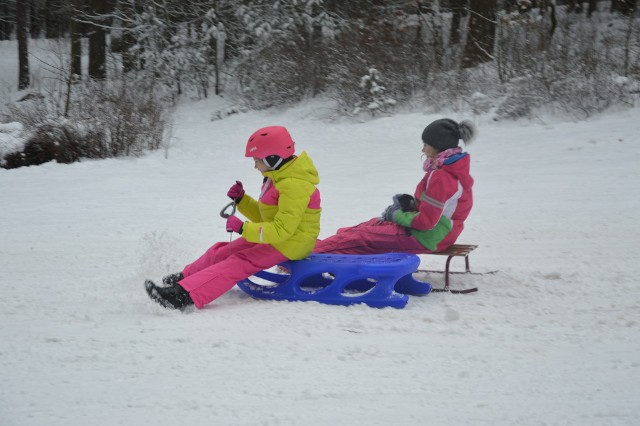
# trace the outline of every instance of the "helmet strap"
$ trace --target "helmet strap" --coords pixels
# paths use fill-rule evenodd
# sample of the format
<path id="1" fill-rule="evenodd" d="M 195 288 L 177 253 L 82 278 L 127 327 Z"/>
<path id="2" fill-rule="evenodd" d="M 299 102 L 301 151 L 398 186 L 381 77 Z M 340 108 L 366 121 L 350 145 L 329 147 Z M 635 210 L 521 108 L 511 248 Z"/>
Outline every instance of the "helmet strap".
<path id="1" fill-rule="evenodd" d="M 263 162 L 268 166 L 270 170 L 275 170 L 282 164 L 284 160 L 283 158 L 276 155 L 272 155 L 274 156 L 269 156 L 263 159 Z"/>

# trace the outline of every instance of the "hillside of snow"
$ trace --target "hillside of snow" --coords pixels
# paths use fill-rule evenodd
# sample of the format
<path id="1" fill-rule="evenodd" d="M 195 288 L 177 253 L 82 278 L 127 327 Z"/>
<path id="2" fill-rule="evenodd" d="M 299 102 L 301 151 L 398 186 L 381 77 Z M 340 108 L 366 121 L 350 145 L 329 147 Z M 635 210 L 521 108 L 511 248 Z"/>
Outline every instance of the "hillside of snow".
<path id="1" fill-rule="evenodd" d="M 425 125 L 442 116 L 408 113 L 361 122 L 321 120 L 321 104 L 307 104 L 291 110 L 247 113 L 211 122 L 219 100 L 187 102 L 178 110 L 171 148 L 142 157 L 0 170 L 0 290 L 4 300 L 0 315 L 0 423 L 5 426 L 106 425 L 419 425 L 635 425 L 640 415 L 640 292 L 638 288 L 640 240 L 640 109 L 619 112 L 576 123 L 555 118 L 533 122 L 494 122 L 476 117 L 480 137 L 470 146 L 476 203 L 459 242 L 480 244 L 471 257 L 471 270 L 497 274 L 453 276 L 454 288 L 479 287 L 479 292 L 468 295 L 435 294 L 411 298 L 405 309 L 374 309 L 364 306 L 340 307 L 315 303 L 258 301 L 235 288 L 201 311 L 171 312 L 148 300 L 142 281 L 179 270 L 215 242 L 229 240 L 218 212 L 227 203 L 226 190 L 237 178 L 256 196 L 262 179 L 244 154 L 245 139 L 257 128 L 275 124 L 288 126 L 299 151 L 306 149 L 320 171 L 323 209 L 321 239 L 338 229 L 378 215 L 397 192 L 412 192 L 421 175 L 420 135 Z M 423 267 L 442 268 L 442 258 L 422 255 Z M 422 274 L 421 278 L 441 287 L 442 274 Z M 453 268 L 462 269 L 462 260 L 454 259 Z"/>

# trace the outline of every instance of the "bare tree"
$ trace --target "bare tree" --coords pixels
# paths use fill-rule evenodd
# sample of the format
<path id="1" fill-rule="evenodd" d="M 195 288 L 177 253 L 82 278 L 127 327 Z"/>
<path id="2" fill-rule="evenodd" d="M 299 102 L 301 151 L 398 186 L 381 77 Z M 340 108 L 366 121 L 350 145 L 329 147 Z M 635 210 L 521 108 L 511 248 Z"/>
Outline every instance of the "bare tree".
<path id="1" fill-rule="evenodd" d="M 451 0 L 450 3 L 452 11 L 452 18 L 450 32 L 450 45 L 458 45 L 461 41 L 461 28 L 460 28 L 462 17 L 467 15 L 467 0 Z"/>
<path id="2" fill-rule="evenodd" d="M 15 22 L 15 1 L 3 0 L 0 3 L 0 40 L 9 40 L 13 31 Z"/>
<path id="3" fill-rule="evenodd" d="M 69 34 L 71 47 L 70 52 L 70 76 L 77 76 L 73 79 L 80 79 L 82 76 L 82 71 L 81 60 L 82 54 L 81 29 L 83 24 L 77 20 L 77 7 L 80 6 L 79 1 L 81 0 L 67 0 L 67 7 L 70 13 L 69 22 Z"/>
<path id="4" fill-rule="evenodd" d="M 576 0 L 570 0 L 569 2 L 568 0 L 567 11 L 569 12 L 579 14 L 583 12 L 583 6 L 582 1 Z"/>
<path id="5" fill-rule="evenodd" d="M 138 41 L 138 35 L 136 31 L 136 16 L 139 16 L 143 10 L 143 5 L 141 2 L 127 1 L 121 1 L 118 5 L 117 11 L 115 15 L 117 23 L 121 28 L 121 37 L 118 49 L 122 57 L 122 72 L 127 73 L 136 70 L 143 65 L 140 63 L 140 52 L 132 52 Z"/>
<path id="6" fill-rule="evenodd" d="M 637 7 L 637 0 L 611 0 L 611 12 L 619 12 L 624 15 L 628 16 L 633 14 Z"/>
<path id="7" fill-rule="evenodd" d="M 591 17 L 593 13 L 597 11 L 597 0 L 589 0 L 588 3 L 588 7 L 587 16 L 590 17 Z"/>
<path id="8" fill-rule="evenodd" d="M 105 80 L 107 76 L 106 69 L 107 28 L 108 24 L 106 16 L 115 6 L 114 0 L 87 0 L 87 6 L 88 6 L 91 23 L 89 27 L 89 65 L 88 70 L 89 78 L 96 80 Z"/>
<path id="9" fill-rule="evenodd" d="M 470 2 L 470 14 L 468 38 L 465 46 L 462 63 L 462 68 L 470 68 L 489 61 L 493 60 L 493 49 L 495 37 L 497 0 L 475 0 Z"/>
<path id="10" fill-rule="evenodd" d="M 27 89 L 30 85 L 28 43 L 28 21 L 29 5 L 27 0 L 21 0 L 16 2 L 16 20 L 18 47 L 18 64 L 19 68 L 18 83 L 18 90 L 22 90 Z"/>
<path id="11" fill-rule="evenodd" d="M 634 31 L 634 13 L 629 13 L 627 21 L 628 23 L 627 27 L 625 31 L 624 54 L 624 76 L 630 76 L 631 49 L 632 51 L 631 42 L 631 38 Z"/>
<path id="12" fill-rule="evenodd" d="M 44 1 L 42 0 L 29 0 L 25 2 L 28 9 L 29 19 L 28 18 L 29 28 L 29 34 L 31 38 L 40 38 L 44 25 L 44 15 L 43 17 Z M 16 3 L 20 3 L 23 1 L 19 0 Z"/>
<path id="13" fill-rule="evenodd" d="M 65 6 L 66 1 L 58 0 L 45 0 L 44 12 L 45 16 L 45 30 L 46 38 L 51 39 L 56 39 L 64 36 L 68 28 L 69 22 L 69 8 Z"/>

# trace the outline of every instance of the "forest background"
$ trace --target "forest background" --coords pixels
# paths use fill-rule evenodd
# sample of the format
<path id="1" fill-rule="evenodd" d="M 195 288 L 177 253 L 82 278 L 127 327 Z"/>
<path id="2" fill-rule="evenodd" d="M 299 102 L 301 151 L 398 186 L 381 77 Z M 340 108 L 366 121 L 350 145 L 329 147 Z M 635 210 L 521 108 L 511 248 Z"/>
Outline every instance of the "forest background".
<path id="1" fill-rule="evenodd" d="M 232 99 L 233 106 L 213 113 L 214 120 L 245 111 L 290 106 L 311 98 L 327 98 L 333 105 L 323 118 L 355 117 L 359 119 L 410 110 L 429 112 L 450 111 L 492 116 L 496 120 L 532 118 L 542 110 L 580 120 L 612 108 L 637 107 L 640 96 L 640 30 L 637 1 L 543 1 L 451 0 L 447 1 L 225 0 L 4 0 L 0 2 L 0 40 L 18 40 L 18 76 L 17 86 L 0 87 L 0 96 L 4 101 L 1 122 L 17 124 L 23 142 L 0 151 L 0 163 L 5 169 L 55 160 L 62 162 L 136 154 L 166 146 L 170 133 L 172 108 L 183 98 L 204 98 L 215 95 Z M 34 39 L 50 41 L 45 53 L 31 54 L 28 47 Z M 32 74 L 33 63 L 49 72 L 47 78 Z"/>

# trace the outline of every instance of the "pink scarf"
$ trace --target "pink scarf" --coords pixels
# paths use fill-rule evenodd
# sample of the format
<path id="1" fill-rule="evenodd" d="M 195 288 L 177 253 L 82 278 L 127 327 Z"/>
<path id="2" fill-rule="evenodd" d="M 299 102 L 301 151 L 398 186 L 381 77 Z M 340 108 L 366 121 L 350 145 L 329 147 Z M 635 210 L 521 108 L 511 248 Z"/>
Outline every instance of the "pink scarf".
<path id="1" fill-rule="evenodd" d="M 457 147 L 455 148 L 451 148 L 441 152 L 437 154 L 436 158 L 432 160 L 432 159 L 428 158 L 424 161 L 423 166 L 423 171 L 426 172 L 433 170 L 437 170 L 437 169 L 441 168 L 446 159 L 454 155 L 458 154 L 462 152 L 462 147 Z"/>

